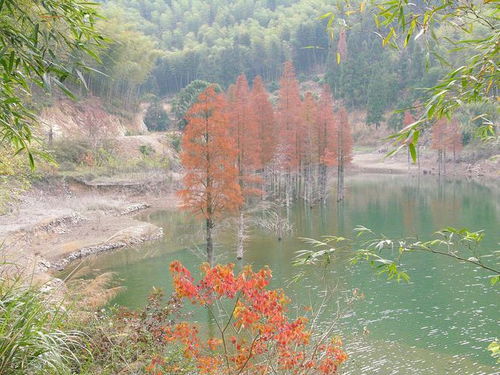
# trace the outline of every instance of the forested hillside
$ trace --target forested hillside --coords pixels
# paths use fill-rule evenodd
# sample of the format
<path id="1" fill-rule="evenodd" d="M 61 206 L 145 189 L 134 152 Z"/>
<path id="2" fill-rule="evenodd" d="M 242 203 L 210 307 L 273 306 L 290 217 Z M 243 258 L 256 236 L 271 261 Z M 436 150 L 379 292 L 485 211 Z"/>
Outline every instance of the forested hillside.
<path id="1" fill-rule="evenodd" d="M 370 11 L 352 15 L 351 26 L 346 26 L 346 60 L 344 64 L 337 64 L 336 53 L 339 32 L 335 32 L 331 40 L 325 29 L 327 21 L 318 18 L 332 9 L 332 2 L 325 0 L 266 0 L 210 1 L 109 0 L 104 3 L 103 12 L 107 18 L 100 27 L 115 40 L 102 53 L 102 69 L 108 77 L 91 76 L 91 86 L 94 92 L 113 101 L 114 96 L 126 97 L 128 102 L 141 95 L 152 93 L 160 97 L 177 92 L 195 79 L 218 83 L 225 88 L 242 72 L 251 80 L 258 75 L 262 76 L 272 92 L 277 86 L 277 79 L 282 72 L 282 64 L 289 59 L 293 62 L 300 79 L 326 80 L 332 87 L 335 97 L 345 99 L 348 108 L 368 109 L 367 122 L 378 126 L 387 110 L 412 105 L 418 97 L 417 87 L 427 87 L 435 83 L 439 68 L 425 69 L 425 57 L 419 44 L 411 41 L 409 48 L 399 51 L 383 47 Z M 401 125 L 402 116 L 395 116 L 390 122 L 395 129 Z"/>

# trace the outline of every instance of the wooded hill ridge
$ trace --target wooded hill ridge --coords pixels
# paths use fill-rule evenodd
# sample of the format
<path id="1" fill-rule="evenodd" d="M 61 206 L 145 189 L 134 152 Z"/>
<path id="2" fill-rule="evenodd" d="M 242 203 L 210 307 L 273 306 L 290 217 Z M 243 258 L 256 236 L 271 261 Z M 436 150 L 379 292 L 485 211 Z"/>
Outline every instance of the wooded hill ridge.
<path id="1" fill-rule="evenodd" d="M 344 99 L 348 108 L 367 110 L 367 123 L 378 126 L 384 119 L 383 114 L 392 109 L 411 106 L 423 92 L 413 89 L 432 86 L 439 75 L 440 69 L 429 56 L 430 69 L 426 69 L 426 58 L 419 43 L 411 41 L 407 49 L 399 51 L 384 47 L 369 10 L 350 16 L 358 19 L 346 29 L 346 57 L 342 64 L 338 64 L 336 56 L 339 32 L 335 32 L 332 40 L 326 30 L 327 21 L 319 18 L 336 6 L 327 0 L 240 0 L 232 1 L 218 0 L 207 2 L 198 0 L 170 1 L 148 0 L 107 0 L 100 8 L 105 17 L 100 24 L 101 31 L 113 40 L 101 53 L 102 62 L 94 67 L 107 75 L 90 74 L 88 78 L 91 91 L 116 105 L 128 106 L 147 94 L 162 97 L 176 93 L 191 82 L 198 79 L 219 84 L 225 88 L 243 73 L 252 81 L 256 75 L 262 76 L 271 92 L 277 89 L 284 61 L 293 61 L 299 80 L 312 80 L 322 83 L 329 83 L 336 99 Z M 391 119 L 391 126 L 398 129 L 402 123 L 402 114 Z"/>

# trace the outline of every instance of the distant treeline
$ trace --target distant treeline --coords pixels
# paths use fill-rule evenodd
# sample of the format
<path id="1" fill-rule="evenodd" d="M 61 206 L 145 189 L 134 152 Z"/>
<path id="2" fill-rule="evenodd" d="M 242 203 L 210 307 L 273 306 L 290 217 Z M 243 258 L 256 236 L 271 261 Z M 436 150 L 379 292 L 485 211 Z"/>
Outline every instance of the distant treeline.
<path id="1" fill-rule="evenodd" d="M 369 8 L 350 17 L 346 30 L 347 56 L 341 64 L 337 64 L 336 53 L 339 31 L 335 32 L 332 41 L 325 29 L 327 20 L 318 19 L 322 14 L 333 10 L 334 4 L 327 0 L 215 0 L 211 1 L 191 0 L 108 0 L 102 8 L 106 19 L 101 22 L 101 29 L 114 41 L 101 53 L 102 64 L 95 67 L 107 75 L 90 74 L 90 85 L 93 92 L 112 101 L 119 99 L 126 105 L 148 92 L 160 97 L 177 92 L 192 81 L 198 79 L 220 84 L 224 89 L 240 74 L 244 74 L 251 80 L 258 75 L 262 76 L 271 90 L 277 87 L 277 80 L 281 74 L 283 61 L 292 60 L 300 79 L 324 80 L 323 73 L 327 72 L 326 81 L 331 85 L 335 98 L 343 98 L 348 108 L 368 109 L 367 122 L 379 125 L 386 110 L 412 104 L 418 97 L 415 88 L 429 86 L 434 82 L 438 73 L 437 68 L 425 70 L 425 57 L 418 43 L 411 42 L 409 48 L 399 51 L 383 47 Z M 398 127 L 403 119 L 394 118 L 394 127 Z"/>

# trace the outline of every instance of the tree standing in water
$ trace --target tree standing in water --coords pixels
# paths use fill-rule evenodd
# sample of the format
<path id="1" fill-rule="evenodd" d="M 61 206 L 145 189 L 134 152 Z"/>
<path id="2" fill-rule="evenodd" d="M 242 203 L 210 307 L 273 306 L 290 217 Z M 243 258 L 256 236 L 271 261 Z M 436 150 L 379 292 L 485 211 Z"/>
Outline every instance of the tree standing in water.
<path id="1" fill-rule="evenodd" d="M 254 186 L 261 180 L 257 176 L 256 172 L 261 166 L 261 146 L 259 134 L 259 125 L 254 107 L 251 98 L 247 80 L 245 75 L 240 75 L 237 79 L 236 85 L 231 88 L 228 98 L 229 134 L 238 151 L 236 161 L 236 165 L 240 190 L 243 196 L 243 201 L 239 208 L 237 244 L 237 259 L 242 259 L 244 250 L 244 245 L 246 234 L 246 225 L 244 212 L 247 204 L 252 195 L 259 195 L 261 191 Z"/>
<path id="2" fill-rule="evenodd" d="M 462 138 L 456 120 L 447 120 L 446 118 L 442 118 L 432 126 L 432 139 L 431 148 L 438 151 L 438 175 L 446 174 L 446 151 L 452 151 L 454 162 L 456 158 L 456 153 L 460 152 L 462 148 Z"/>
<path id="3" fill-rule="evenodd" d="M 206 241 L 207 259 L 210 264 L 214 265 L 213 240 L 213 230 L 216 219 L 226 212 L 237 210 L 243 202 L 241 190 L 238 181 L 238 172 L 235 166 L 238 151 L 232 139 L 229 135 L 229 123 L 226 111 L 226 103 L 222 95 L 216 93 L 214 86 L 210 86 L 200 94 L 198 100 L 189 110 L 186 117 L 187 123 L 182 142 L 181 162 L 186 171 L 183 179 L 184 187 L 179 193 L 183 203 L 183 207 L 204 218 L 206 227 Z"/>
<path id="4" fill-rule="evenodd" d="M 337 197 L 337 201 L 342 201 L 344 198 L 344 178 L 345 166 L 351 162 L 352 158 L 352 151 L 353 143 L 350 126 L 348 120 L 347 112 L 343 106 L 338 112 L 339 122 L 337 133 L 337 137 L 338 141 L 337 146 L 337 160 L 338 176 Z"/>
<path id="5" fill-rule="evenodd" d="M 333 113 L 333 99 L 328 86 L 324 84 L 317 108 L 316 129 L 316 153 L 317 159 L 316 161 L 318 170 L 317 172 L 318 188 L 319 202 L 326 203 L 326 195 L 328 176 L 328 167 L 336 165 L 338 162 L 338 125 Z"/>

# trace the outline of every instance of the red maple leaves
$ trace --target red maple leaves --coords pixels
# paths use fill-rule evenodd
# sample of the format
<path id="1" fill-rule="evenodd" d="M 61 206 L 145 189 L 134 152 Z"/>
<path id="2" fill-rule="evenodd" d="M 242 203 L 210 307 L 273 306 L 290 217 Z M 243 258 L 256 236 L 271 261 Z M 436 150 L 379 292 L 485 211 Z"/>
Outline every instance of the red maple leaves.
<path id="1" fill-rule="evenodd" d="M 325 339 L 322 335 L 319 339 L 307 328 L 308 320 L 304 316 L 290 320 L 287 316 L 287 305 L 291 302 L 283 291 L 268 288 L 271 277 L 271 271 L 268 267 L 255 272 L 248 265 L 238 274 L 234 274 L 234 264 L 211 266 L 207 264 L 202 265 L 202 279 L 196 282 L 187 269 L 179 261 L 171 263 L 170 268 L 177 297 L 186 299 L 210 310 L 219 330 L 217 337 L 202 339 L 196 326 L 185 322 L 164 329 L 166 340 L 180 345 L 185 357 L 193 361 L 200 372 L 204 374 L 268 374 L 275 373 L 298 374 L 320 374 L 327 375 L 336 374 L 338 369 L 347 359 L 347 355 L 342 349 L 342 341 L 338 338 Z M 228 301 L 232 303 L 233 309 L 225 321 L 219 321 L 220 315 L 213 310 L 218 306 L 227 305 Z"/>

